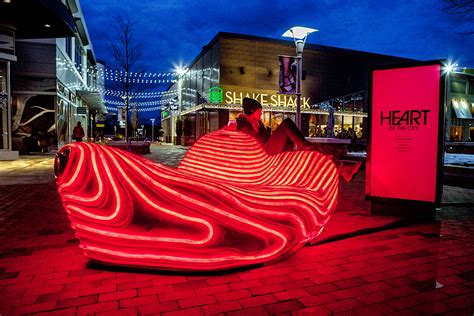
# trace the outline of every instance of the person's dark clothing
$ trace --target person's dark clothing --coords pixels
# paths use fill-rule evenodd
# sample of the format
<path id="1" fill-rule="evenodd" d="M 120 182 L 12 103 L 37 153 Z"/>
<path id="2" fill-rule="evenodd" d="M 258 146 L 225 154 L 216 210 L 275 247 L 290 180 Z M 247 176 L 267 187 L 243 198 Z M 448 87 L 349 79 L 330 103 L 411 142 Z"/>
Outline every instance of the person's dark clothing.
<path id="1" fill-rule="evenodd" d="M 269 138 L 269 134 L 268 134 L 263 122 L 260 121 L 258 122 L 259 126 L 258 131 L 255 130 L 245 115 L 240 115 L 242 116 L 237 117 L 236 121 L 237 123 L 237 130 L 244 132 L 255 138 L 263 147 L 266 142 L 267 142 Z"/>
<path id="2" fill-rule="evenodd" d="M 76 126 L 73 131 L 73 138 L 74 138 L 76 142 L 82 142 L 82 139 L 85 135 L 84 128 L 83 130 L 82 126 Z"/>
<path id="3" fill-rule="evenodd" d="M 290 118 L 286 118 L 270 136 L 269 136 L 265 127 L 262 121 L 258 121 L 259 126 L 258 131 L 255 130 L 245 115 L 242 115 L 237 118 L 237 130 L 245 132 L 255 138 L 262 146 L 268 154 L 273 155 L 281 153 L 285 151 L 289 151 L 293 150 L 295 146 L 299 148 L 308 143 L 302 134 L 298 129 L 295 124 Z"/>
<path id="4" fill-rule="evenodd" d="M 283 121 L 273 133 L 269 136 L 265 127 L 261 120 L 258 121 L 258 130 L 255 130 L 244 113 L 237 118 L 237 130 L 245 132 L 256 139 L 263 147 L 267 154 L 272 155 L 279 154 L 286 151 L 296 150 L 316 150 L 333 158 L 333 155 L 324 151 L 323 148 L 317 145 L 310 144 L 296 126 L 296 125 L 291 119 L 287 118 Z M 358 171 L 362 163 L 361 161 L 355 163 L 345 164 L 341 161 L 334 161 L 338 169 L 339 174 L 349 183 L 351 180 Z"/>

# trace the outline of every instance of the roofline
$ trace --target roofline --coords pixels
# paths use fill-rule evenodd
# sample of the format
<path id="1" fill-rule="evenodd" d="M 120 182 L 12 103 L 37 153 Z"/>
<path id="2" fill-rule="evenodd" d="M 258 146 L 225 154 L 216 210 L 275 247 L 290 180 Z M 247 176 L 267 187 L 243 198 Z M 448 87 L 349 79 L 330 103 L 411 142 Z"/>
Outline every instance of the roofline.
<path id="1" fill-rule="evenodd" d="M 275 44 L 279 44 L 291 47 L 295 47 L 294 41 L 290 40 L 277 39 L 258 36 L 235 33 L 225 32 L 218 32 L 210 41 L 207 45 L 203 46 L 202 50 L 189 64 L 188 68 L 195 64 L 218 40 L 222 38 L 239 39 L 263 42 Z M 318 51 L 338 52 L 343 53 L 371 55 L 374 56 L 387 57 L 403 59 L 407 61 L 419 61 L 414 59 L 397 56 L 362 51 L 323 45 L 306 43 L 304 50 L 309 50 L 307 49 Z"/>

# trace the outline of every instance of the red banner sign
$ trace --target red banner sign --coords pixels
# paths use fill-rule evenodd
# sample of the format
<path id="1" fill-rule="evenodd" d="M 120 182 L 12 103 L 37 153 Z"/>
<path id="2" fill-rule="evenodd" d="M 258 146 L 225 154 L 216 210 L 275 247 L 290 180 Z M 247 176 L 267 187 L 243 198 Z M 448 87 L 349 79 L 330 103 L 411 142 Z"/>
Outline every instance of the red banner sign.
<path id="1" fill-rule="evenodd" d="M 297 64 L 296 57 L 279 55 L 279 60 L 280 71 L 279 78 L 279 94 L 296 94 L 297 69 Z"/>
<path id="2" fill-rule="evenodd" d="M 373 71 L 371 130 L 371 139 L 368 160 L 367 190 L 370 197 L 376 197 L 420 201 L 434 203 L 436 199 L 438 157 L 439 153 L 438 146 L 442 146 L 439 141 L 440 89 L 441 69 L 440 64 L 393 69 L 377 70 Z"/>

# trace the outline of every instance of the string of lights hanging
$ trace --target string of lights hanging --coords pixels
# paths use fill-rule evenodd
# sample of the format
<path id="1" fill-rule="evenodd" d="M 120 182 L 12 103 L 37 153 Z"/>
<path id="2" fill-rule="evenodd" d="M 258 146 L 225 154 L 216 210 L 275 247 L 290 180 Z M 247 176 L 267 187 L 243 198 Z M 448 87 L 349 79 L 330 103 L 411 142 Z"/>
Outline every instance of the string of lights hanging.
<path id="1" fill-rule="evenodd" d="M 201 75 L 203 79 L 211 79 L 211 72 L 215 71 L 218 72 L 218 69 L 213 67 L 197 70 L 185 69 L 178 72 L 129 72 L 108 68 L 101 65 L 87 66 L 80 64 L 75 64 L 62 56 L 58 56 L 56 59 L 58 67 L 58 71 L 71 71 L 78 74 L 78 79 L 83 77 L 79 75 L 86 73 L 96 80 L 103 81 L 104 86 L 107 81 L 112 82 L 134 83 L 146 85 L 159 84 L 176 83 L 181 75 L 187 78 L 197 75 Z M 127 97 L 134 100 L 134 102 L 140 106 L 138 110 L 140 112 L 163 110 L 165 109 L 164 105 L 176 100 L 176 98 L 180 92 L 186 96 L 192 96 L 196 94 L 196 89 L 187 88 L 159 91 L 135 92 L 129 92 L 127 95 L 124 91 L 109 89 L 102 87 L 91 87 L 84 80 L 79 80 L 65 86 L 71 90 L 82 90 L 99 93 L 112 98 L 121 98 L 116 100 L 108 98 L 104 99 L 105 105 L 108 111 L 117 112 L 118 108 L 124 105 L 123 97 Z M 152 99 L 148 101 L 142 101 L 139 99 Z M 132 106 L 129 111 L 133 110 Z"/>

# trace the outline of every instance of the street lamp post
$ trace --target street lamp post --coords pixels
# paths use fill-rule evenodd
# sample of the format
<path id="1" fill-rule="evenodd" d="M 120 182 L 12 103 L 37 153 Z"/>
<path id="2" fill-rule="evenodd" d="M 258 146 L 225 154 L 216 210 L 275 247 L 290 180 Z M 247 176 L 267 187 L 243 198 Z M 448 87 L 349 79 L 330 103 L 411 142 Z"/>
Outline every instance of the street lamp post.
<path id="1" fill-rule="evenodd" d="M 297 76 L 296 91 L 297 97 L 296 118 L 296 122 L 297 128 L 301 130 L 301 101 L 302 67 L 302 55 L 304 46 L 308 35 L 311 33 L 318 31 L 317 29 L 295 26 L 286 31 L 282 36 L 287 37 L 293 38 L 295 43 L 297 56 Z"/>
<path id="2" fill-rule="evenodd" d="M 123 100 L 124 100 L 126 109 L 125 114 L 125 139 L 127 142 L 128 138 L 128 116 L 129 104 L 131 97 L 128 95 L 124 96 L 122 96 Z"/>
<path id="3" fill-rule="evenodd" d="M 172 128 L 171 126 L 172 134 L 172 142 L 174 142 L 173 139 L 176 134 L 176 138 L 177 140 L 176 127 L 176 122 L 179 117 L 182 110 L 183 98 L 182 92 L 183 90 L 183 77 L 187 70 L 182 64 L 177 65 L 179 66 L 175 66 L 175 72 L 177 73 L 178 77 L 178 94 L 178 98 L 176 103 L 175 104 L 171 104 L 171 118 Z"/>
<path id="4" fill-rule="evenodd" d="M 153 118 L 151 119 L 150 119 L 152 123 L 152 141 L 151 141 L 153 144 L 154 140 L 154 125 L 155 119 Z"/>

